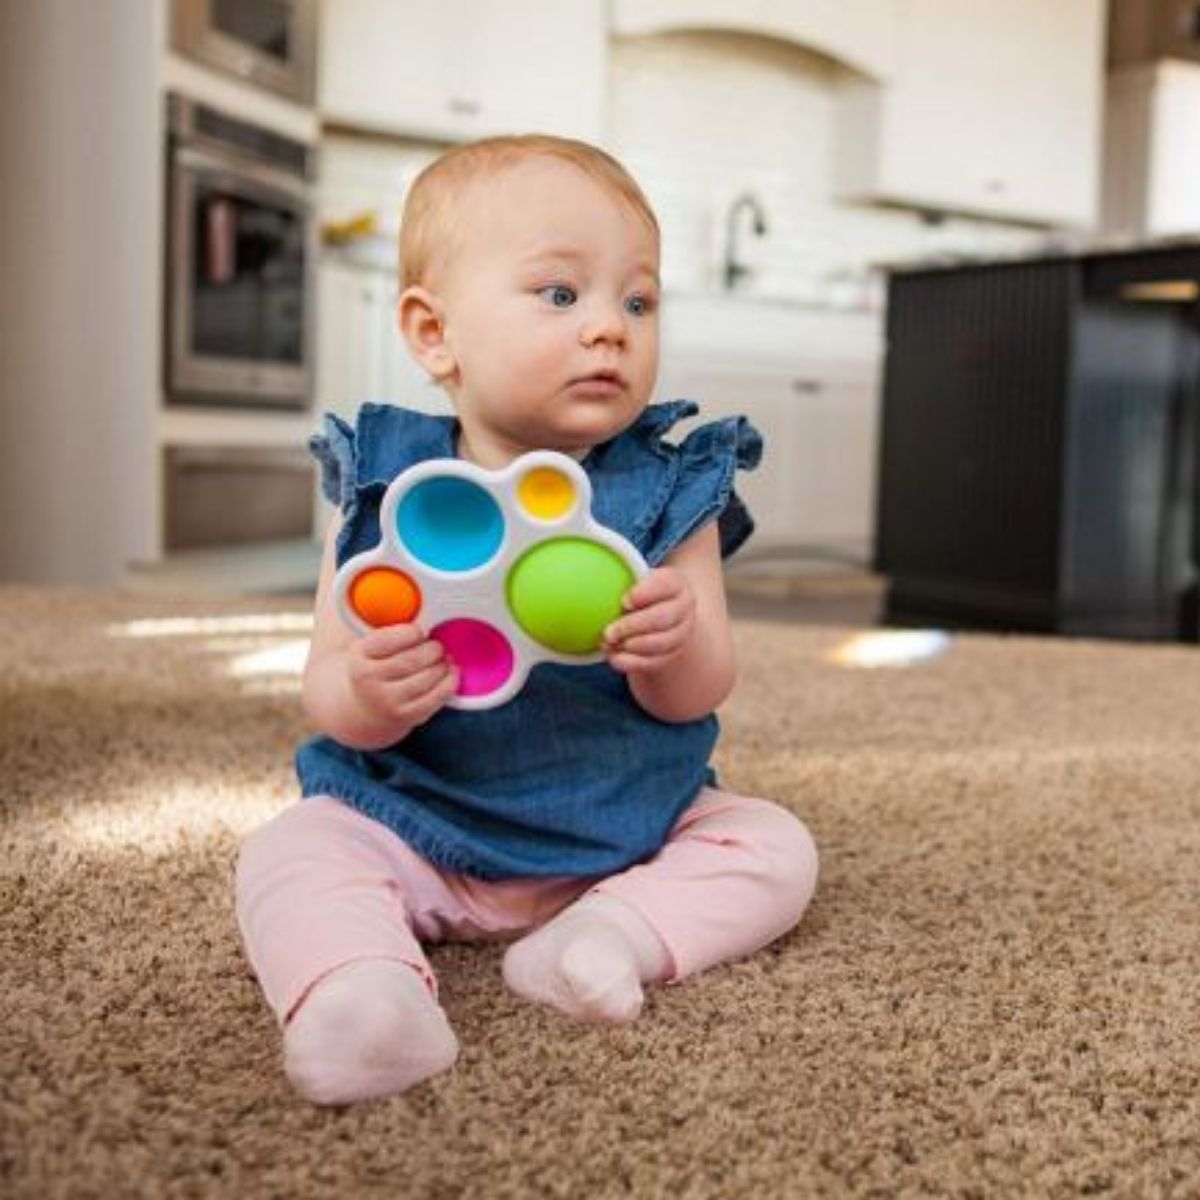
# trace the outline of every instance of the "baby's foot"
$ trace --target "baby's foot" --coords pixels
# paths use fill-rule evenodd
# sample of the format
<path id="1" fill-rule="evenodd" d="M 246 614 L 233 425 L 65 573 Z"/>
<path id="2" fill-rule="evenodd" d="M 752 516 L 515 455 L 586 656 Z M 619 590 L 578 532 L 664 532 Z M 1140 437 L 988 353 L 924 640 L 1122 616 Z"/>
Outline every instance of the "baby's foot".
<path id="1" fill-rule="evenodd" d="M 503 959 L 504 980 L 513 991 L 527 999 L 552 1006 L 574 1018 L 597 1023 L 624 1023 L 634 1020 L 641 1011 L 644 997 L 641 983 L 665 976 L 669 956 L 655 933 L 636 912 L 617 899 L 593 893 L 538 930 L 510 946 Z"/>
<path id="2" fill-rule="evenodd" d="M 318 1105 L 339 1105 L 398 1093 L 454 1065 L 459 1046 L 444 1014 L 416 969 L 395 959 L 357 960 L 337 969 L 317 983 L 290 1020 L 284 1034 L 284 1067 L 287 1077 L 302 1095 Z"/>

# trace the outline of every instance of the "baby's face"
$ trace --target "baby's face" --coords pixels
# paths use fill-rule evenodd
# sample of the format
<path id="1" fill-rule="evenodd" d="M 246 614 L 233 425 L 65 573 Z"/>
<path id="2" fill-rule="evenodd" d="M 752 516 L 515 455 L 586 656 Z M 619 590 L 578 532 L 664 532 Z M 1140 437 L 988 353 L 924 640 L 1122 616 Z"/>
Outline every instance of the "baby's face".
<path id="1" fill-rule="evenodd" d="M 466 198 L 461 239 L 436 288 L 444 305 L 444 336 L 456 366 L 447 384 L 469 448 L 497 459 L 540 447 L 578 453 L 618 434 L 637 418 L 651 398 L 658 366 L 659 247 L 656 232 L 625 201 L 567 162 L 539 157 L 516 165 Z"/>

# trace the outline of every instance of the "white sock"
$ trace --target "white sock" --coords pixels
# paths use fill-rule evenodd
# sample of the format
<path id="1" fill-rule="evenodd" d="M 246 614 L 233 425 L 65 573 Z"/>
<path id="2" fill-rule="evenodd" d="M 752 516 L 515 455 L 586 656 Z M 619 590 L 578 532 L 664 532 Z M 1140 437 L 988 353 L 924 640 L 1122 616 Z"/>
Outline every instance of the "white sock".
<path id="1" fill-rule="evenodd" d="M 339 968 L 318 982 L 293 1015 L 284 1032 L 284 1070 L 289 1079 L 301 1094 L 318 1105 L 338 1105 L 398 1093 L 454 1065 L 459 1046 L 444 1013 L 414 967 L 394 959 L 356 960 Z"/>
<path id="2" fill-rule="evenodd" d="M 642 983 L 664 978 L 670 965 L 670 956 L 656 933 L 635 910 L 621 900 L 599 893 L 591 893 L 537 930 L 510 946 L 503 960 L 503 975 L 509 987 L 524 998 L 551 1006 L 575 1018 L 596 1023 L 624 1023 L 637 1018 L 643 1003 Z"/>

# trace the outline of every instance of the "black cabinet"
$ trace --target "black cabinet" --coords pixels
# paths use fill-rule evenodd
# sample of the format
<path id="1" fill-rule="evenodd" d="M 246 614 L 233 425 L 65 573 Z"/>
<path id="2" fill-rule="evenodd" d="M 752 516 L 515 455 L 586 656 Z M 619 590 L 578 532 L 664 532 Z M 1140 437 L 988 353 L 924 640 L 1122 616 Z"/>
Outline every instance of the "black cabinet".
<path id="1" fill-rule="evenodd" d="M 887 579 L 885 619 L 895 624 L 930 624 L 1134 638 L 1196 638 L 1196 562 L 1200 528 L 1196 518 L 1196 407 L 1200 367 L 1200 246 L 902 272 L 890 279 L 878 493 L 876 568 Z"/>

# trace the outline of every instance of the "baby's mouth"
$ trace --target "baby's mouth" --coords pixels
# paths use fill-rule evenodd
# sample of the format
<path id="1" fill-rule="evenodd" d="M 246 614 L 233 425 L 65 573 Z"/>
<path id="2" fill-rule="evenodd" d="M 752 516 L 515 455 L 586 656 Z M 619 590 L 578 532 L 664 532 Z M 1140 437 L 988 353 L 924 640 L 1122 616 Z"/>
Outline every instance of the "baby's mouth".
<path id="1" fill-rule="evenodd" d="M 624 391 L 627 385 L 623 376 L 616 369 L 601 369 L 575 378 L 570 381 L 570 385 L 574 390 L 605 395 L 612 395 Z"/>

